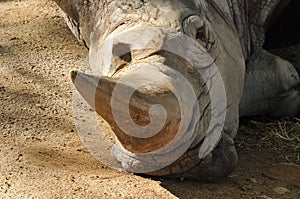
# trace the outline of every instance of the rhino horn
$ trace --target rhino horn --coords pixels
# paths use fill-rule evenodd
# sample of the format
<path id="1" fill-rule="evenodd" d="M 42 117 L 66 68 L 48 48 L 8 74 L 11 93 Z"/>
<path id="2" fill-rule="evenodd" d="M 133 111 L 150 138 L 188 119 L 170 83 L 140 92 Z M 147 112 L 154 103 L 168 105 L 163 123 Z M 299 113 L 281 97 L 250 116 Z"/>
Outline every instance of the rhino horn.
<path id="1" fill-rule="evenodd" d="M 105 76 L 99 77 L 87 74 L 75 70 L 70 73 L 72 81 L 79 92 L 88 103 L 102 117 L 109 123 L 118 140 L 125 149 L 133 153 L 146 153 L 154 151 L 168 144 L 174 138 L 179 126 L 181 118 L 179 103 L 175 95 L 171 90 L 169 84 L 163 81 L 168 81 L 168 77 L 158 71 L 155 76 L 151 75 L 151 77 L 163 77 L 159 80 L 157 79 L 143 88 L 136 89 L 131 85 L 117 79 Z M 156 125 L 163 120 L 163 126 L 155 135 L 151 136 L 148 135 L 147 125 L 150 126 L 150 124 Z M 134 135 L 129 133 L 137 130 L 130 127 L 124 130 L 121 126 L 133 122 L 143 130 Z M 162 118 L 161 112 L 152 114 L 151 109 L 158 104 L 164 107 L 166 118 Z M 139 73 L 135 76 L 134 80 L 149 78 L 149 74 L 143 74 Z M 123 95 L 132 92 L 129 102 L 124 99 Z M 123 121 L 121 125 L 115 121 L 117 116 L 122 121 Z M 125 114 L 130 113 L 130 118 Z M 113 102 L 118 105 L 112 106 Z"/>

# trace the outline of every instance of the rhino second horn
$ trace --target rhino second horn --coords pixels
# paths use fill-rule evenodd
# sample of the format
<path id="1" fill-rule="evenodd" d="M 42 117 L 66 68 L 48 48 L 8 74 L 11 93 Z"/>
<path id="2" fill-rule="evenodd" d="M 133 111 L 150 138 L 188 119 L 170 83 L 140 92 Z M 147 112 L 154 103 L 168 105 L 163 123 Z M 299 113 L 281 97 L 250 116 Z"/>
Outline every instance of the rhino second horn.
<path id="1" fill-rule="evenodd" d="M 157 85 L 160 89 L 156 89 L 154 84 L 149 92 L 149 89 L 135 91 L 131 98 L 129 105 L 122 101 L 122 98 L 117 98 L 116 96 L 112 95 L 116 84 L 124 91 L 132 89 L 131 86 L 121 83 L 116 79 L 108 77 L 99 77 L 87 74 L 77 71 L 72 71 L 70 73 L 72 81 L 76 88 L 82 96 L 95 111 L 109 123 L 118 140 L 125 149 L 133 153 L 148 153 L 159 149 L 171 142 L 179 128 L 180 121 L 181 119 L 180 106 L 174 93 L 166 87 L 163 90 L 161 85 Z M 113 113 L 113 109 L 120 114 L 121 117 L 126 115 L 124 110 L 129 108 L 131 118 L 138 126 L 145 126 L 150 123 L 149 110 L 151 106 L 157 104 L 159 104 L 164 107 L 167 114 L 166 122 L 161 130 L 156 134 L 154 136 L 145 138 L 135 137 L 125 133 L 116 123 Z M 121 103 L 125 104 L 121 107 L 116 107 L 112 108 L 111 103 L 112 100 L 116 100 Z"/>

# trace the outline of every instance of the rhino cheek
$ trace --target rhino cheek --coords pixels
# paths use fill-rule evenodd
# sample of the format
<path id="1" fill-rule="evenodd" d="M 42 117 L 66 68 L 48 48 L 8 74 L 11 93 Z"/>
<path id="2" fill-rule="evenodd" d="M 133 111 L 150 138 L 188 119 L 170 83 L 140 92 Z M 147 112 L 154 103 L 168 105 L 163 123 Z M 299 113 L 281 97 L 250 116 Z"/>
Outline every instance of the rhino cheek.
<path id="1" fill-rule="evenodd" d="M 239 41 L 238 37 L 235 32 L 230 29 L 225 23 L 221 23 L 222 19 L 216 16 L 215 24 L 212 25 L 218 38 L 219 51 L 218 56 L 216 60 L 216 64 L 222 76 L 226 90 L 227 104 L 228 107 L 224 129 L 226 133 L 230 134 L 230 137 L 234 138 L 236 134 L 238 129 L 239 113 L 238 109 L 240 100 L 241 98 L 244 84 L 245 68 L 245 60 L 242 51 L 241 45 Z"/>

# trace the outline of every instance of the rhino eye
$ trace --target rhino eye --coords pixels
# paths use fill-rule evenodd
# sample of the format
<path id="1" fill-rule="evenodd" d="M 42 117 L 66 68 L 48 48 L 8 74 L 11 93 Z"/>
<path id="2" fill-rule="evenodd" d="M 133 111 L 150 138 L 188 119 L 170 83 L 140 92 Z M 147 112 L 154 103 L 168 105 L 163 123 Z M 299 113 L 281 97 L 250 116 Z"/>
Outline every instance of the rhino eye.
<path id="1" fill-rule="evenodd" d="M 195 38 L 198 40 L 203 41 L 207 41 L 207 37 L 206 36 L 203 28 L 197 30 Z"/>
<path id="2" fill-rule="evenodd" d="M 184 19 L 182 24 L 183 28 L 183 32 L 187 35 L 193 38 L 206 48 L 209 51 L 214 43 L 214 39 L 213 34 L 210 27 L 209 23 L 204 19 L 196 15 L 192 15 Z"/>

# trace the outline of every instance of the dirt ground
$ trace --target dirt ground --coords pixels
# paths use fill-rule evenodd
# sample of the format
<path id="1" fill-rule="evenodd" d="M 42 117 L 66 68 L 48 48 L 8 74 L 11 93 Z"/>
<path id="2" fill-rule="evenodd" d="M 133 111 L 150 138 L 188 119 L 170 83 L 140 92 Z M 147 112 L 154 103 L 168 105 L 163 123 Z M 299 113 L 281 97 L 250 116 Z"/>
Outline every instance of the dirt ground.
<path id="1" fill-rule="evenodd" d="M 47 0 L 26 0 L 18 1 L 0 0 L 0 175 L 0 198 L 223 198 L 300 198 L 299 156 L 300 150 L 300 119 L 293 118 L 276 121 L 261 118 L 249 119 L 243 119 L 236 141 L 239 158 L 238 168 L 226 179 L 216 183 L 202 183 L 193 181 L 144 178 L 140 176 L 118 172 L 108 168 L 91 156 L 81 143 L 76 130 L 72 116 L 72 87 L 69 77 L 69 71 L 82 65 L 87 56 L 88 51 L 76 41 L 61 17 L 55 4 Z M 300 65 L 300 45 L 275 51 L 290 59 L 295 64 Z M 278 163 L 293 163 L 295 169 L 287 168 Z M 284 178 L 289 176 L 296 178 L 293 182 Z M 280 170 L 270 171 L 274 166 Z"/>

